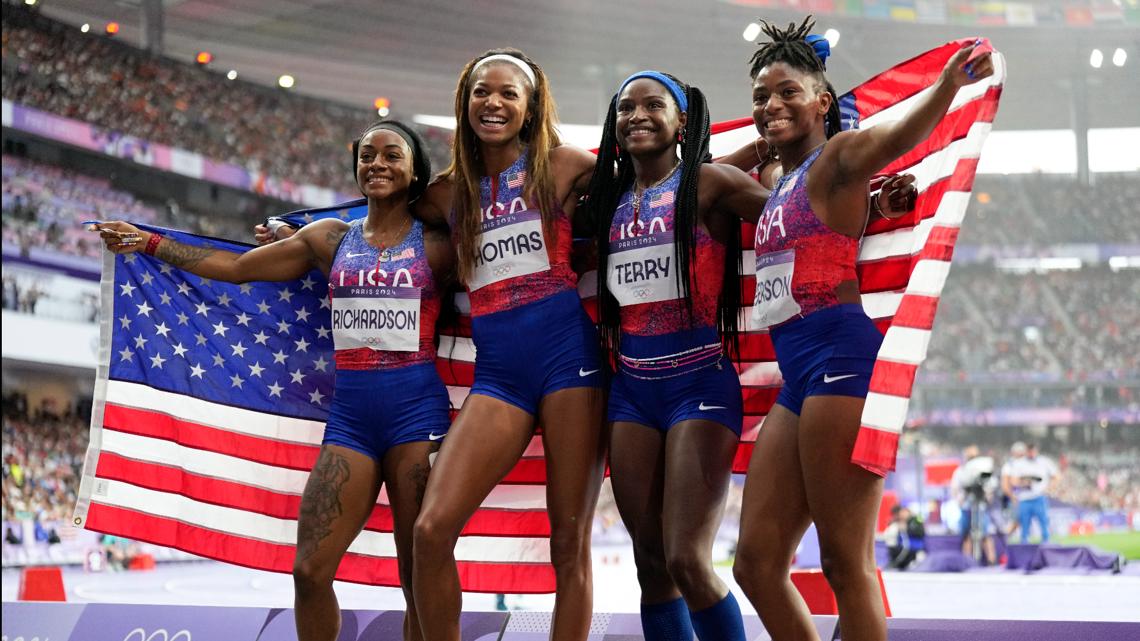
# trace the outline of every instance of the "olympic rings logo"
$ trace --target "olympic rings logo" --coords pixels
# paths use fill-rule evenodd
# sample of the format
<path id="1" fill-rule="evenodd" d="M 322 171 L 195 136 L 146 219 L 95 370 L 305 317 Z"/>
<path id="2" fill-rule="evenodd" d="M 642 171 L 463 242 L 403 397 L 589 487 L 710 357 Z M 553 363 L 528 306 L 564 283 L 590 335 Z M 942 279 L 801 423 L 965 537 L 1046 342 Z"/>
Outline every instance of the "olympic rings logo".
<path id="1" fill-rule="evenodd" d="M 185 629 L 180 630 L 171 634 L 165 629 L 161 628 L 155 630 L 148 635 L 145 629 L 141 628 L 135 628 L 124 637 L 123 641 L 192 641 L 191 633 Z"/>
<path id="2" fill-rule="evenodd" d="M 493 275 L 498 276 L 505 276 L 509 274 L 512 270 L 511 266 L 507 265 L 498 266 L 493 269 Z"/>
<path id="3" fill-rule="evenodd" d="M 637 288 L 632 291 L 634 297 L 641 299 L 647 299 L 651 295 L 652 291 L 650 288 L 644 287 L 642 288 Z"/>
<path id="4" fill-rule="evenodd" d="M 370 345 L 378 345 L 384 342 L 381 337 L 369 336 L 364 339 L 365 344 Z"/>

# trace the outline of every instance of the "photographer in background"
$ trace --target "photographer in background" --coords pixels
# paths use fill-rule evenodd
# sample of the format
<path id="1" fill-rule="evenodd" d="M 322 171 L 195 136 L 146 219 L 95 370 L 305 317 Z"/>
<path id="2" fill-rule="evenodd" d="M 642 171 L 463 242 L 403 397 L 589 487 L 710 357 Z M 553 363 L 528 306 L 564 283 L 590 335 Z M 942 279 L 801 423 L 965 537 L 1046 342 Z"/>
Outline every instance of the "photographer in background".
<path id="1" fill-rule="evenodd" d="M 997 563 L 996 545 L 994 538 L 995 529 L 990 514 L 990 507 L 994 500 L 999 481 L 994 477 L 994 461 L 992 457 L 982 457 L 977 446 L 971 445 L 963 450 L 964 462 L 954 472 L 950 484 L 953 497 L 961 508 L 959 523 L 959 532 L 962 538 L 962 553 L 986 565 Z"/>
<path id="2" fill-rule="evenodd" d="M 1011 448 L 1011 458 L 1002 469 L 1002 487 L 1017 500 L 1016 510 L 1020 529 L 1020 543 L 1028 543 L 1032 522 L 1037 521 L 1041 534 L 1041 543 L 1048 543 L 1050 536 L 1048 524 L 1048 494 L 1052 493 L 1061 477 L 1059 469 L 1051 459 L 1039 454 L 1037 445 L 1033 443 L 1027 445 L 1018 441 Z"/>
<path id="3" fill-rule="evenodd" d="M 888 567 L 905 571 L 914 561 L 921 561 L 925 554 L 925 528 L 923 522 L 906 507 L 896 503 L 891 509 L 892 519 L 881 535 L 881 539 L 886 543 L 889 557 Z"/>

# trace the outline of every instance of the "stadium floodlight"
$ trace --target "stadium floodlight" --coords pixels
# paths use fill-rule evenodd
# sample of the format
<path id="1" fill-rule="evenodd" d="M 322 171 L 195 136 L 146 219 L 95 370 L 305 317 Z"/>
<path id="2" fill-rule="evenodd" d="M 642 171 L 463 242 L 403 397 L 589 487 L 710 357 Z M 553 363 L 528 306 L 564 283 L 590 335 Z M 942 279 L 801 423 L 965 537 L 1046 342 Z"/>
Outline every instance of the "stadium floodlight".
<path id="1" fill-rule="evenodd" d="M 88 33 L 90 29 L 90 24 L 88 23 L 84 23 L 81 27 L 80 29 L 82 33 Z"/>
<path id="2" fill-rule="evenodd" d="M 25 4 L 29 6 L 33 6 L 36 4 L 37 0 L 25 0 Z"/>
<path id="3" fill-rule="evenodd" d="M 105 27 L 105 33 L 112 36 L 117 34 L 120 27 L 119 23 L 115 22 L 108 22 Z"/>
<path id="4" fill-rule="evenodd" d="M 761 26 L 754 22 L 748 24 L 743 31 L 742 37 L 749 42 L 754 42 L 761 32 Z"/>
<path id="5" fill-rule="evenodd" d="M 201 51 L 197 53 L 195 59 L 196 63 L 202 66 L 208 65 L 213 59 L 213 55 L 207 51 Z"/>
<path id="6" fill-rule="evenodd" d="M 831 47 L 835 47 L 838 43 L 840 39 L 840 32 L 836 29 L 830 28 L 825 31 L 824 36 L 828 42 Z"/>
<path id="7" fill-rule="evenodd" d="M 1122 48 L 1116 48 L 1112 60 L 1113 64 L 1118 67 L 1123 67 L 1127 59 L 1127 52 Z"/>
<path id="8" fill-rule="evenodd" d="M 236 70 L 232 69 L 231 68 L 226 75 L 227 79 L 231 80 L 235 80 L 238 76 L 238 72 Z"/>
<path id="9" fill-rule="evenodd" d="M 1098 49 L 1093 49 L 1090 56 L 1089 63 L 1092 67 L 1098 69 L 1102 66 L 1103 62 L 1103 53 Z"/>
<path id="10" fill-rule="evenodd" d="M 282 74 L 278 79 L 278 85 L 282 88 L 288 89 L 293 87 L 295 83 L 294 77 L 288 74 Z"/>

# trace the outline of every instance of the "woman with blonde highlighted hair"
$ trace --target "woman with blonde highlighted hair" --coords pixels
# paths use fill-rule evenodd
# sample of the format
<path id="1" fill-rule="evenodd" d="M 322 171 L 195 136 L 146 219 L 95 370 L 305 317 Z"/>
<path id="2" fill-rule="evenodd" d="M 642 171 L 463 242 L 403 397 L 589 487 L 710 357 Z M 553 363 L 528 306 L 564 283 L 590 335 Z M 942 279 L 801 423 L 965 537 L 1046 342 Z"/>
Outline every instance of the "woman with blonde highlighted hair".
<path id="1" fill-rule="evenodd" d="M 425 639 L 459 639 L 461 595 L 455 548 L 460 532 L 482 502 L 517 463 L 541 423 L 546 463 L 546 501 L 550 522 L 550 560 L 557 585 L 552 630 L 554 639 L 586 639 L 593 609 L 589 534 L 604 467 L 602 370 L 595 327 L 581 306 L 575 274 L 570 265 L 571 221 L 579 196 L 586 191 L 596 158 L 587 151 L 562 144 L 556 130 L 555 107 L 544 71 L 519 50 L 498 48 L 471 60 L 461 72 L 455 98 L 457 129 L 451 164 L 418 203 L 419 215 L 449 222 L 457 252 L 459 278 L 468 290 L 477 358 L 472 389 L 448 434 L 430 478 L 414 535 L 415 598 Z"/>

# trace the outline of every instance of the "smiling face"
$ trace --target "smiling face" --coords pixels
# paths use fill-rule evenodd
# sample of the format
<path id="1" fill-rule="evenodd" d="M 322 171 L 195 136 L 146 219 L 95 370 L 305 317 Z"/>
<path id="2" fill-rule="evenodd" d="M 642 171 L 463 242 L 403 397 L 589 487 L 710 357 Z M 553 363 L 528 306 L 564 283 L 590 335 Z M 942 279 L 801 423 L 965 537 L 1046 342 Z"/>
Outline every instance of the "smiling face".
<path id="1" fill-rule="evenodd" d="M 397 194 L 407 192 L 414 177 L 413 154 L 405 140 L 396 132 L 386 129 L 373 129 L 365 134 L 361 139 L 358 152 L 356 174 L 358 185 L 365 196 L 371 198 L 389 198 Z"/>
<path id="2" fill-rule="evenodd" d="M 620 146 L 631 155 L 640 155 L 663 150 L 676 144 L 678 132 L 685 126 L 687 114 L 680 112 L 675 100 L 663 84 L 653 79 L 639 78 L 629 83 L 618 97 L 616 108 L 615 134 Z"/>
<path id="3" fill-rule="evenodd" d="M 824 119 L 831 104 L 831 96 L 814 74 L 797 69 L 783 62 L 777 62 L 762 68 L 757 75 L 753 87 L 753 117 L 755 125 L 766 142 L 777 148 L 791 144 L 813 133 L 817 129 L 823 131 Z"/>
<path id="4" fill-rule="evenodd" d="M 469 82 L 467 119 L 479 140 L 488 144 L 503 144 L 516 139 L 530 116 L 528 106 L 532 88 L 522 70 L 507 62 L 491 62 L 477 68 Z"/>

